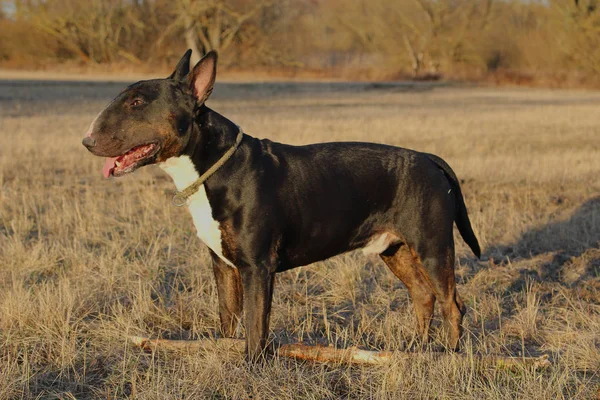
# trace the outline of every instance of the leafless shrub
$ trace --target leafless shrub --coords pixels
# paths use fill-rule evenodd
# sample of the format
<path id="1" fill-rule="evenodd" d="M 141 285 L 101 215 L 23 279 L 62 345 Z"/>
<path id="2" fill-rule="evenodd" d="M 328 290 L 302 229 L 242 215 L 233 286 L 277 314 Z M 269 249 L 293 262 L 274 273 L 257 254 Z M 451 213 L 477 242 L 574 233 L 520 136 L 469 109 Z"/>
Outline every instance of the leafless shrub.
<path id="1" fill-rule="evenodd" d="M 579 84 L 596 82 L 600 71 L 600 12 L 595 0 L 509 1 L 487 0 L 334 0 L 312 1 L 186 0 L 166 1 L 92 0 L 88 2 L 72 0 L 14 0 L 6 2 L 0 22 L 9 28 L 0 31 L 0 63 L 14 66 L 42 58 L 48 61 L 61 62 L 72 59 L 85 63 L 150 63 L 154 65 L 173 61 L 187 48 L 193 48 L 195 58 L 212 49 L 220 50 L 224 66 L 241 71 L 287 71 L 292 74 L 310 74 L 340 78 L 383 79 L 414 78 L 424 80 L 446 78 L 480 79 L 492 75 L 495 82 L 528 85 L 538 83 L 549 85 L 554 83 Z"/>

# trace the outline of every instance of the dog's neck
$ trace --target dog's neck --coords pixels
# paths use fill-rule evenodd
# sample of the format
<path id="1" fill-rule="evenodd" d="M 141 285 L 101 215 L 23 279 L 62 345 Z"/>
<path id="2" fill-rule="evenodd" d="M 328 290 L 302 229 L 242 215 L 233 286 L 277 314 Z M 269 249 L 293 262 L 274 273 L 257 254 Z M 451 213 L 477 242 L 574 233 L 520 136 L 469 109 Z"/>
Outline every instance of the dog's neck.
<path id="1" fill-rule="evenodd" d="M 225 216 L 230 215 L 230 208 L 224 208 L 217 200 L 211 199 L 211 190 L 226 185 L 231 174 L 235 172 L 236 162 L 244 157 L 236 151 L 206 180 L 201 180 L 201 175 L 221 159 L 225 153 L 237 145 L 236 141 L 239 131 L 238 127 L 230 121 L 212 110 L 206 109 L 197 117 L 190 140 L 183 154 L 168 159 L 160 164 L 161 168 L 171 176 L 179 192 L 185 192 L 190 186 L 194 188 L 182 201 L 177 201 L 173 197 L 173 204 L 178 205 L 186 204 L 192 216 L 198 236 L 219 258 L 228 265 L 235 268 L 234 263 L 223 255 L 221 232 L 219 223 Z M 195 188 L 195 182 L 203 183 Z M 208 182 L 214 177 L 213 184 Z"/>
<path id="2" fill-rule="evenodd" d="M 192 184 L 205 172 L 214 165 L 230 149 L 236 145 L 236 138 L 240 132 L 238 126 L 220 114 L 202 105 L 193 125 L 189 141 L 181 155 L 169 159 L 160 165 L 173 179 L 178 191 L 182 191 Z M 227 181 L 227 176 L 233 173 L 237 163 L 245 157 L 239 153 L 245 153 L 239 147 L 230 158 L 212 175 L 218 177 L 216 181 L 222 183 Z M 209 183 L 210 177 L 205 184 L 205 186 Z"/>
<path id="3" fill-rule="evenodd" d="M 233 122 L 216 112 L 203 105 L 199 111 L 193 125 L 190 140 L 187 145 L 184 154 L 190 157 L 199 173 L 202 174 L 219 160 L 225 152 L 235 145 L 236 138 L 239 132 L 239 128 Z"/>

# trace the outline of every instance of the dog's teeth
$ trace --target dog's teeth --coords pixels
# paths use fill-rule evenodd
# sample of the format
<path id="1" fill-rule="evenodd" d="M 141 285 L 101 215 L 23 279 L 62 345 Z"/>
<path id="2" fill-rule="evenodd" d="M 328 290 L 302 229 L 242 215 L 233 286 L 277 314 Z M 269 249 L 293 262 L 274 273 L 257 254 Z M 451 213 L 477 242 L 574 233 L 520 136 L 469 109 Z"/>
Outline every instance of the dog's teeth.
<path id="1" fill-rule="evenodd" d="M 121 165 L 121 162 L 117 161 L 115 161 L 115 165 L 118 167 L 122 166 Z"/>

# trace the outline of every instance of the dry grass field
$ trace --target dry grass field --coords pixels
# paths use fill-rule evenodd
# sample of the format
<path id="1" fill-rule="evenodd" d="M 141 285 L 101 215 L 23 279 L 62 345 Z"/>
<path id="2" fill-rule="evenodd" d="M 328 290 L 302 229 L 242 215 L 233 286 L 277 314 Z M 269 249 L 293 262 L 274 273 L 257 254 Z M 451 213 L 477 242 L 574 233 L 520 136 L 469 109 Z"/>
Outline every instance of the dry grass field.
<path id="1" fill-rule="evenodd" d="M 148 167 L 120 179 L 103 180 L 100 171 L 104 160 L 91 156 L 79 143 L 95 114 L 123 87 L 123 83 L 0 81 L 0 399 L 27 398 L 52 399 L 200 399 L 372 398 L 525 399 L 598 398 L 600 382 L 600 92 L 476 88 L 421 84 L 218 84 L 209 105 L 242 126 L 251 135 L 295 144 L 340 140 L 381 142 L 435 153 L 447 159 L 461 179 L 470 217 L 483 249 L 483 260 L 476 260 L 458 236 L 456 273 L 460 292 L 468 307 L 462 344 L 465 357 L 435 359 L 427 352 L 379 366 L 326 365 L 276 358 L 250 369 L 239 355 L 219 351 L 179 354 L 162 351 L 146 354 L 126 341 L 128 335 L 189 339 L 217 335 L 217 296 L 207 249 L 197 238 L 187 210 L 171 206 L 172 181 L 156 167 Z M 412 307 L 406 290 L 378 258 L 353 253 L 277 275 L 270 338 L 277 343 L 304 342 L 412 352 L 416 332 Z M 507 370 L 476 363 L 473 354 L 550 355 L 553 367 L 540 371 L 525 368 Z M 439 347 L 435 333 L 431 348 Z"/>

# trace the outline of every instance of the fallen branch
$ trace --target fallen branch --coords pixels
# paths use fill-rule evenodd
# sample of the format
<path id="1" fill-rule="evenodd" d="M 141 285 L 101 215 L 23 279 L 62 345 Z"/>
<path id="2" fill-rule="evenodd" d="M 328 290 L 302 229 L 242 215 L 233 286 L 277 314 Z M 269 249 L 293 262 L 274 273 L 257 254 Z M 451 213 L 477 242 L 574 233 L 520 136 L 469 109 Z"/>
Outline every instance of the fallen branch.
<path id="1" fill-rule="evenodd" d="M 437 360 L 442 358 L 453 357 L 459 359 L 468 359 L 469 355 L 462 353 L 455 353 L 433 352 L 420 353 L 364 350 L 353 347 L 346 349 L 338 349 L 333 347 L 315 346 L 300 344 L 282 344 L 276 350 L 277 355 L 284 357 L 312 361 L 371 365 L 384 364 L 394 359 L 412 359 L 421 355 L 429 355 Z M 146 351 L 152 351 L 158 349 L 181 351 L 213 350 L 217 348 L 243 353 L 245 348 L 245 340 L 225 338 L 217 339 L 181 340 L 152 339 L 130 335 L 129 339 L 132 343 Z M 487 356 L 471 355 L 477 361 L 506 369 L 513 369 L 517 367 L 529 367 L 535 369 L 545 369 L 551 365 L 548 354 L 537 357 L 531 357 Z"/>
<path id="2" fill-rule="evenodd" d="M 228 349 L 239 353 L 243 353 L 245 349 L 245 340 L 241 339 L 223 338 L 215 340 L 211 339 L 191 340 L 178 340 L 156 339 L 152 339 L 136 336 L 130 336 L 129 339 L 132 343 L 146 351 L 152 351 L 160 348 L 168 350 L 181 351 L 215 350 L 215 347 Z"/>
<path id="3" fill-rule="evenodd" d="M 333 347 L 313 346 L 302 344 L 284 344 L 279 347 L 277 353 L 281 356 L 298 359 L 322 362 L 333 362 L 355 364 L 382 364 L 390 361 L 394 353 L 389 351 L 374 351 L 364 350 L 353 347 L 346 349 L 338 349 Z"/>

